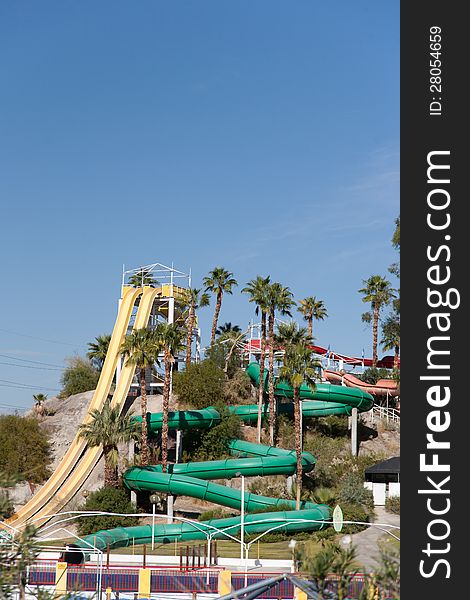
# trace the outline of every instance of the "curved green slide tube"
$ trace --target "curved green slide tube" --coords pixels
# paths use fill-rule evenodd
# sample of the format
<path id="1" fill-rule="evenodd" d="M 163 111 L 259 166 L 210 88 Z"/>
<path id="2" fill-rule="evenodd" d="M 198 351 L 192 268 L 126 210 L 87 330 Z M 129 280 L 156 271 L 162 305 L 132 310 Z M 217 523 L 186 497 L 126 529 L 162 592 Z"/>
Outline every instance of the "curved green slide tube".
<path id="1" fill-rule="evenodd" d="M 237 457 L 218 461 L 180 463 L 169 465 L 167 474 L 162 472 L 161 466 L 133 467 L 124 473 L 124 484 L 131 490 L 189 496 L 238 510 L 241 508 L 241 491 L 208 481 L 212 479 L 229 479 L 241 475 L 247 476 L 292 475 L 296 470 L 296 451 L 255 444 L 241 440 L 233 440 L 230 444 L 230 453 Z M 280 525 L 279 530 L 290 534 L 302 531 L 323 529 L 331 523 L 330 508 L 325 505 L 303 502 L 300 511 L 295 511 L 295 501 L 265 497 L 246 492 L 244 504 L 246 513 L 263 510 L 271 507 L 285 507 L 286 511 L 246 514 L 245 519 L 245 534 L 261 533 Z M 350 415 L 354 407 L 360 412 L 371 410 L 374 398 L 362 390 L 328 384 L 317 384 L 314 392 L 306 385 L 301 386 L 302 412 L 305 418 L 331 415 Z M 237 537 L 240 532 L 240 516 L 195 523 L 189 521 L 155 526 L 155 543 L 206 539 L 209 534 L 214 538 L 226 537 L 224 533 Z M 77 549 L 87 549 L 94 546 L 103 551 L 109 543 L 110 548 L 125 547 L 134 544 L 150 543 L 152 539 L 152 526 L 146 525 L 100 531 L 73 545 Z M 219 412 L 212 406 L 201 410 L 175 411 L 169 413 L 169 428 L 186 430 L 193 428 L 208 429 L 220 422 Z M 258 405 L 241 405 L 228 408 L 247 423 L 257 422 Z M 293 390 L 286 382 L 278 381 L 275 387 L 275 393 L 278 398 L 293 398 Z M 149 432 L 156 432 L 162 428 L 162 412 L 148 415 Z M 303 472 L 310 472 L 314 467 L 316 460 L 309 452 L 304 452 L 302 456 Z M 246 370 L 255 385 L 259 385 L 259 364 L 251 363 Z M 293 411 L 292 403 L 278 403 L 278 413 L 291 415 Z M 264 416 L 268 415 L 268 407 L 264 405 Z"/>

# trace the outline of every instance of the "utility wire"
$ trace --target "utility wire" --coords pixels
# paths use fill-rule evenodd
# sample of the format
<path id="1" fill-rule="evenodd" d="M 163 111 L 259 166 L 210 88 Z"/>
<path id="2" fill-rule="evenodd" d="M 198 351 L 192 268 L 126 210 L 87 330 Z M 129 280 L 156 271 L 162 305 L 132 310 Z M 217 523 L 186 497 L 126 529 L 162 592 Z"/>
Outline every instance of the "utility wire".
<path id="1" fill-rule="evenodd" d="M 0 357 L 7 358 L 11 360 L 22 361 L 20 362 L 25 362 L 42 365 L 52 367 L 57 367 L 63 370 L 63 366 L 44 362 L 27 359 L 25 359 L 9 355 L 1 354 L 0 353 Z"/>
<path id="2" fill-rule="evenodd" d="M 82 344 L 77 344 L 48 339 L 21 333 L 1 328 L 0 329 L 1 332 L 16 335 L 22 337 L 39 340 L 44 342 L 62 345 L 72 346 L 73 347 L 82 346 Z"/>
<path id="3" fill-rule="evenodd" d="M 17 367 L 34 369 L 50 371 L 61 371 L 65 370 L 63 368 L 49 367 L 44 367 L 29 365 L 24 365 L 0 361 L 0 365 L 4 365 Z"/>

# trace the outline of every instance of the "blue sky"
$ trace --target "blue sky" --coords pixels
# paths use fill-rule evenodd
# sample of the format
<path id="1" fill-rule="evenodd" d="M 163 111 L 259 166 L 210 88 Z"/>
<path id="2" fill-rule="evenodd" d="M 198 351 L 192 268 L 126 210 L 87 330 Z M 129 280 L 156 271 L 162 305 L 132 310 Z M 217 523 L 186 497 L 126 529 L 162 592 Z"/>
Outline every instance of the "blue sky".
<path id="1" fill-rule="evenodd" d="M 365 307 L 357 291 L 371 274 L 386 274 L 388 265 L 397 258 L 390 241 L 399 207 L 399 2 L 370 0 L 329 2 L 260 0 L 230 2 L 190 0 L 172 3 L 155 0 L 82 2 L 3 2 L 0 6 L 1 99 L 0 194 L 3 210 L 1 243 L 3 293 L 0 297 L 0 364 L 0 389 L 0 406 L 30 406 L 32 392 L 56 390 L 61 372 L 15 366 L 63 365 L 64 357 L 85 352 L 87 342 L 113 328 L 123 262 L 129 268 L 158 261 L 192 273 L 195 285 L 217 264 L 231 270 L 242 284 L 258 274 L 266 274 L 290 287 L 298 299 L 310 294 L 324 299 L 331 317 L 316 327 L 317 342 L 347 354 L 371 354 L 371 335 L 359 318 Z M 238 291 L 224 303 L 220 320 L 245 325 L 253 315 L 249 302 Z M 209 337 L 212 308 L 200 313 L 205 340 Z M 32 388 L 5 387 L 19 383 Z"/>

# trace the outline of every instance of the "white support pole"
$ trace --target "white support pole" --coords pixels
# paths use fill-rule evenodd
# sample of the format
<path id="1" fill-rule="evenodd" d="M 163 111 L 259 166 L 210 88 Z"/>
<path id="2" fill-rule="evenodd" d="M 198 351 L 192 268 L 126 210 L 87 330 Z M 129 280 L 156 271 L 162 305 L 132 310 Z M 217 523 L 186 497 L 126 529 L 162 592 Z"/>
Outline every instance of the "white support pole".
<path id="1" fill-rule="evenodd" d="M 199 363 L 200 361 L 201 347 L 201 329 L 199 328 L 197 329 L 196 340 L 195 363 Z"/>
<path id="2" fill-rule="evenodd" d="M 181 461 L 182 453 L 182 430 L 177 429 L 176 434 L 176 463 L 178 463 Z"/>
<path id="3" fill-rule="evenodd" d="M 358 412 L 357 408 L 353 408 L 351 416 L 351 452 L 353 456 L 357 456 L 358 449 L 357 446 L 357 436 L 358 416 Z"/>
<path id="4" fill-rule="evenodd" d="M 241 475 L 241 512 L 240 525 L 241 529 L 240 534 L 240 555 L 241 565 L 245 564 L 244 563 L 244 528 L 245 506 L 245 479 L 243 475 Z"/>

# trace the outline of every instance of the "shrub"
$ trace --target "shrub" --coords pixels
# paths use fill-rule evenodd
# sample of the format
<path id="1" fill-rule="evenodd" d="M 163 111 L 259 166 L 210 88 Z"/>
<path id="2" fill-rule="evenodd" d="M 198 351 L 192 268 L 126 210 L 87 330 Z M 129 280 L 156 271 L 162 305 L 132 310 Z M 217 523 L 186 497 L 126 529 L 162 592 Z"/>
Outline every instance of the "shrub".
<path id="1" fill-rule="evenodd" d="M 14 507 L 13 503 L 10 498 L 7 490 L 0 489 L 0 519 L 5 519 L 10 517 L 14 512 Z"/>
<path id="2" fill-rule="evenodd" d="M 65 398 L 72 395 L 89 391 L 96 389 L 100 374 L 94 367 L 90 361 L 81 357 L 73 357 L 68 359 L 68 366 L 65 370 L 61 379 L 62 389 L 59 395 L 60 398 Z"/>
<path id="3" fill-rule="evenodd" d="M 363 480 L 360 475 L 353 473 L 349 473 L 342 478 L 338 487 L 337 497 L 339 502 L 361 505 L 366 511 L 373 511 L 374 507 L 374 503 L 372 491 L 364 487 Z"/>
<path id="4" fill-rule="evenodd" d="M 201 362 L 192 364 L 184 371 L 180 372 L 174 374 L 173 383 L 173 391 L 178 395 L 179 401 L 195 409 L 207 407 L 222 402 L 224 395 L 224 374 L 221 368 L 210 360 L 205 360 Z"/>
<path id="5" fill-rule="evenodd" d="M 16 415 L 1 415 L 0 420 L 0 470 L 4 477 L 20 480 L 26 480 L 33 483 L 41 483 L 51 475 L 49 467 L 51 460 L 49 440 L 35 417 L 23 417 Z"/>
<path id="6" fill-rule="evenodd" d="M 235 513 L 226 511 L 221 508 L 217 508 L 210 510 L 206 511 L 200 514 L 197 521 L 206 521 L 215 519 L 228 518 L 235 516 Z"/>
<path id="7" fill-rule="evenodd" d="M 390 378 L 391 374 L 388 369 L 382 368 L 371 367 L 364 370 L 362 374 L 358 375 L 358 378 L 367 383 L 374 385 L 376 384 L 378 380 L 383 379 Z"/>
<path id="8" fill-rule="evenodd" d="M 136 511 L 134 506 L 130 501 L 125 490 L 111 487 L 104 487 L 99 490 L 90 494 L 85 503 L 78 510 L 91 511 L 99 511 L 121 513 L 135 513 Z M 103 529 L 132 526 L 138 524 L 138 517 L 104 516 L 98 515 L 96 516 L 82 517 L 78 522 L 78 530 L 80 535 L 87 535 Z"/>
<path id="9" fill-rule="evenodd" d="M 290 499 L 290 495 L 286 485 L 286 476 L 268 476 L 266 477 L 258 477 L 248 485 L 249 491 L 256 494 L 271 497 Z"/>
<path id="10" fill-rule="evenodd" d="M 232 378 L 224 382 L 223 388 L 224 390 L 224 397 L 228 405 L 247 404 L 253 402 L 252 393 L 252 387 L 250 379 L 244 370 L 240 369 L 237 369 Z"/>
<path id="11" fill-rule="evenodd" d="M 391 496 L 386 499 L 385 503 L 385 507 L 386 511 L 387 511 L 394 514 L 400 514 L 400 497 L 398 496 Z"/>
<path id="12" fill-rule="evenodd" d="M 340 503 L 343 513 L 343 517 L 345 521 L 369 522 L 372 512 L 366 509 L 363 505 L 345 502 Z M 367 528 L 367 525 L 362 525 L 348 524 L 343 526 L 342 534 L 350 534 L 359 532 Z"/>

